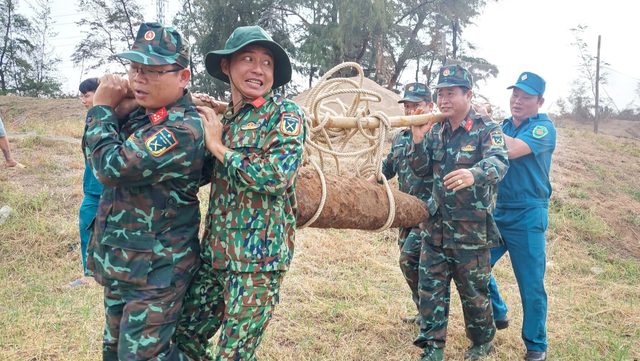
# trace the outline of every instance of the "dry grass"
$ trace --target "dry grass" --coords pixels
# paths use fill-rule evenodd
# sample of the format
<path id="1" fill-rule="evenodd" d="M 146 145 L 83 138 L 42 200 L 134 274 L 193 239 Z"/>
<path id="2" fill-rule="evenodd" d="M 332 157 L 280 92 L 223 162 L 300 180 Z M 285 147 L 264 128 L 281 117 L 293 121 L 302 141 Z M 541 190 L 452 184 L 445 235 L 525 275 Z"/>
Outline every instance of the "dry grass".
<path id="1" fill-rule="evenodd" d="M 640 144 L 560 128 L 558 149 L 553 170 L 554 200 L 549 213 L 547 291 L 549 295 L 548 339 L 550 360 L 640 360 L 640 256 L 622 244 L 639 243 L 640 238 L 632 235 L 640 230 L 640 188 L 637 180 Z M 81 275 L 81 259 L 78 247 L 77 212 L 82 199 L 81 182 L 83 163 L 78 146 L 65 140 L 51 140 L 61 135 L 78 139 L 82 129 L 83 112 L 80 108 L 74 117 L 55 124 L 33 118 L 21 127 L 8 127 L 9 134 L 35 131 L 40 137 L 11 138 L 15 157 L 30 167 L 21 173 L 0 168 L 0 206 L 7 204 L 14 209 L 14 214 L 0 229 L 0 360 L 95 360 L 100 358 L 103 321 L 102 290 L 97 286 L 68 290 L 61 286 Z M 261 360 L 418 360 L 420 351 L 411 344 L 418 330 L 413 326 L 402 324 L 401 318 L 414 312 L 409 292 L 397 264 L 398 251 L 394 231 L 377 233 L 311 229 L 298 231 L 295 258 L 282 286 L 281 300 L 258 355 Z M 507 257 L 494 271 L 510 309 L 511 327 L 498 333 L 494 343 L 498 349 L 489 360 L 520 360 L 525 351 L 520 335 L 522 308 L 513 274 Z M 465 338 L 460 303 L 454 290 L 446 352 L 447 359 L 461 360 L 470 341 Z M 0 98 L 0 104 L 6 115 L 6 99 Z"/>

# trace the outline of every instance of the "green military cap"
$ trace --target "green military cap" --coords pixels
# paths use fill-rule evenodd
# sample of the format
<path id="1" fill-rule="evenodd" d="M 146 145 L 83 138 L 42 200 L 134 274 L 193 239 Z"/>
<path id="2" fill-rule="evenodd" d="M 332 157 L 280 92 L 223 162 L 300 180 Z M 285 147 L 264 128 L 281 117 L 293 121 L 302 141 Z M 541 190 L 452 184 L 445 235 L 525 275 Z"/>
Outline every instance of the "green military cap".
<path id="1" fill-rule="evenodd" d="M 464 68 L 458 64 L 453 64 L 455 65 L 445 66 L 440 69 L 440 73 L 437 84 L 434 88 L 454 87 L 456 86 L 465 87 L 471 89 L 473 85 L 471 74 Z"/>
<path id="2" fill-rule="evenodd" d="M 163 25 L 158 23 L 142 23 L 139 29 L 134 43 L 130 51 L 114 55 L 132 61 L 147 65 L 161 65 L 178 64 L 184 68 L 188 67 L 190 60 L 190 49 L 189 45 L 179 32 L 172 27 Z"/>
<path id="3" fill-rule="evenodd" d="M 404 97 L 397 103 L 403 103 L 408 101 L 417 103 L 422 101 L 431 102 L 431 97 L 430 92 L 428 88 L 425 84 L 421 83 L 410 83 L 405 86 Z"/>
<path id="4" fill-rule="evenodd" d="M 284 49 L 277 43 L 259 26 L 247 26 L 236 28 L 228 39 L 225 44 L 225 48 L 221 50 L 215 50 L 208 53 L 205 60 L 205 66 L 210 75 L 229 84 L 229 77 L 221 71 L 221 61 L 224 57 L 233 53 L 248 45 L 253 44 L 267 48 L 272 52 L 274 59 L 274 82 L 272 87 L 276 88 L 285 84 L 291 80 L 292 70 L 290 60 Z"/>

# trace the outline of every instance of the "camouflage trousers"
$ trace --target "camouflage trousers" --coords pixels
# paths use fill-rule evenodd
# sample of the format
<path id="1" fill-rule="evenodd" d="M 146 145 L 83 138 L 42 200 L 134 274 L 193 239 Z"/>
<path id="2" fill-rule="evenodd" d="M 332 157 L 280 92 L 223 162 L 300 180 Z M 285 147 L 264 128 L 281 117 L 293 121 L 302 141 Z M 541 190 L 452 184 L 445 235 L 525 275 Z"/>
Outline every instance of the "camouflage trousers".
<path id="1" fill-rule="evenodd" d="M 399 237 L 398 241 L 400 249 L 399 264 L 403 275 L 412 293 L 412 298 L 418 310 L 419 308 L 419 296 L 418 292 L 419 276 L 419 264 L 422 241 L 420 234 L 421 230 L 418 226 L 411 228 L 401 228 L 399 232 Z"/>
<path id="2" fill-rule="evenodd" d="M 247 361 L 256 360 L 255 353 L 272 316 L 279 299 L 279 289 L 284 272 L 242 273 L 211 268 L 211 246 L 203 246 L 202 265 L 194 277 L 186 296 L 182 313 L 179 319 L 174 340 L 182 352 L 194 360 L 209 360 L 224 361 L 228 360 Z M 215 353 L 212 350 L 212 345 L 209 341 L 220 328 L 220 333 Z"/>
<path id="3" fill-rule="evenodd" d="M 104 300 L 106 320 L 103 343 L 103 360 L 110 361 L 126 360 L 189 361 L 179 353 L 176 346 L 171 344 L 171 339 L 175 329 L 177 319 L 181 311 L 183 298 L 188 285 L 183 285 L 179 287 L 171 287 L 163 289 L 148 289 L 144 290 L 134 289 L 118 289 L 111 287 L 104 287 Z"/>
<path id="4" fill-rule="evenodd" d="M 488 288 L 491 273 L 489 249 L 468 250 L 462 249 L 444 249 L 438 246 L 423 243 L 420 261 L 419 288 L 420 302 L 420 311 L 422 318 L 420 334 L 413 344 L 421 348 L 430 347 L 445 348 L 450 301 L 450 283 L 453 278 L 461 300 L 467 337 L 475 344 L 481 344 L 491 341 L 494 337 L 496 332 Z"/>

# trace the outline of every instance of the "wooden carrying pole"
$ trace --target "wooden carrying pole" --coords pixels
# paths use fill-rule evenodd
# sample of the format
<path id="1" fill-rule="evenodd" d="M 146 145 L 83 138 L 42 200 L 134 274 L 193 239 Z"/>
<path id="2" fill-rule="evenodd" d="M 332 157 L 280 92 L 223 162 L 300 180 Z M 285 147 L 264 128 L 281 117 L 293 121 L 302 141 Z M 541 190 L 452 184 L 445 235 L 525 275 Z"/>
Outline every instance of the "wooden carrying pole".
<path id="1" fill-rule="evenodd" d="M 380 120 L 376 117 L 363 117 L 359 119 L 354 117 L 329 116 L 329 119 L 325 126 L 328 128 L 354 129 L 360 126 L 364 129 L 375 129 L 380 127 Z M 426 114 L 407 116 L 399 116 L 389 117 L 390 123 L 392 128 L 403 127 L 417 125 L 423 125 L 432 122 L 442 122 L 445 117 L 439 113 L 431 113 Z M 228 105 L 228 103 L 216 101 L 220 105 L 219 114 L 222 114 Z M 200 106 L 209 106 L 209 104 L 205 103 L 194 97 L 193 100 L 195 105 Z M 312 123 L 315 127 L 320 124 L 322 120 L 312 119 Z"/>

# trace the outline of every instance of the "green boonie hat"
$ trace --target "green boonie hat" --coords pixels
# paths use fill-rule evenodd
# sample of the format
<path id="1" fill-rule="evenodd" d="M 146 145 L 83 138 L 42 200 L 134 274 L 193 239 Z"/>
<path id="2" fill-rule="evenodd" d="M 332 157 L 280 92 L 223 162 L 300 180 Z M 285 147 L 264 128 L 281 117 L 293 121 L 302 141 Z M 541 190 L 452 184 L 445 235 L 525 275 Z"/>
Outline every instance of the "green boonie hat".
<path id="1" fill-rule="evenodd" d="M 455 65 L 445 66 L 440 69 L 440 73 L 437 85 L 433 88 L 456 87 L 454 86 L 466 87 L 472 90 L 473 82 L 471 76 L 467 70 L 458 64 L 453 64 Z"/>
<path id="2" fill-rule="evenodd" d="M 230 82 L 228 76 L 222 72 L 221 65 L 221 61 L 224 57 L 233 53 L 250 44 L 258 45 L 267 48 L 272 52 L 274 59 L 274 80 L 272 88 L 277 88 L 287 83 L 291 80 L 292 70 L 290 60 L 284 49 L 277 43 L 259 26 L 246 26 L 236 28 L 226 42 L 224 50 L 215 50 L 208 53 L 205 60 L 205 66 L 210 75 L 227 83 Z"/>
<path id="3" fill-rule="evenodd" d="M 177 64 L 185 68 L 189 67 L 190 59 L 190 49 L 189 45 L 179 32 L 172 27 L 163 25 L 158 23 L 142 23 L 139 29 L 134 43 L 130 51 L 114 55 L 132 61 L 147 65 L 162 65 Z"/>
<path id="4" fill-rule="evenodd" d="M 408 101 L 417 103 L 422 101 L 431 102 L 431 97 L 430 92 L 428 88 L 425 84 L 421 83 L 409 83 L 405 87 L 404 97 L 397 103 L 403 103 Z"/>

